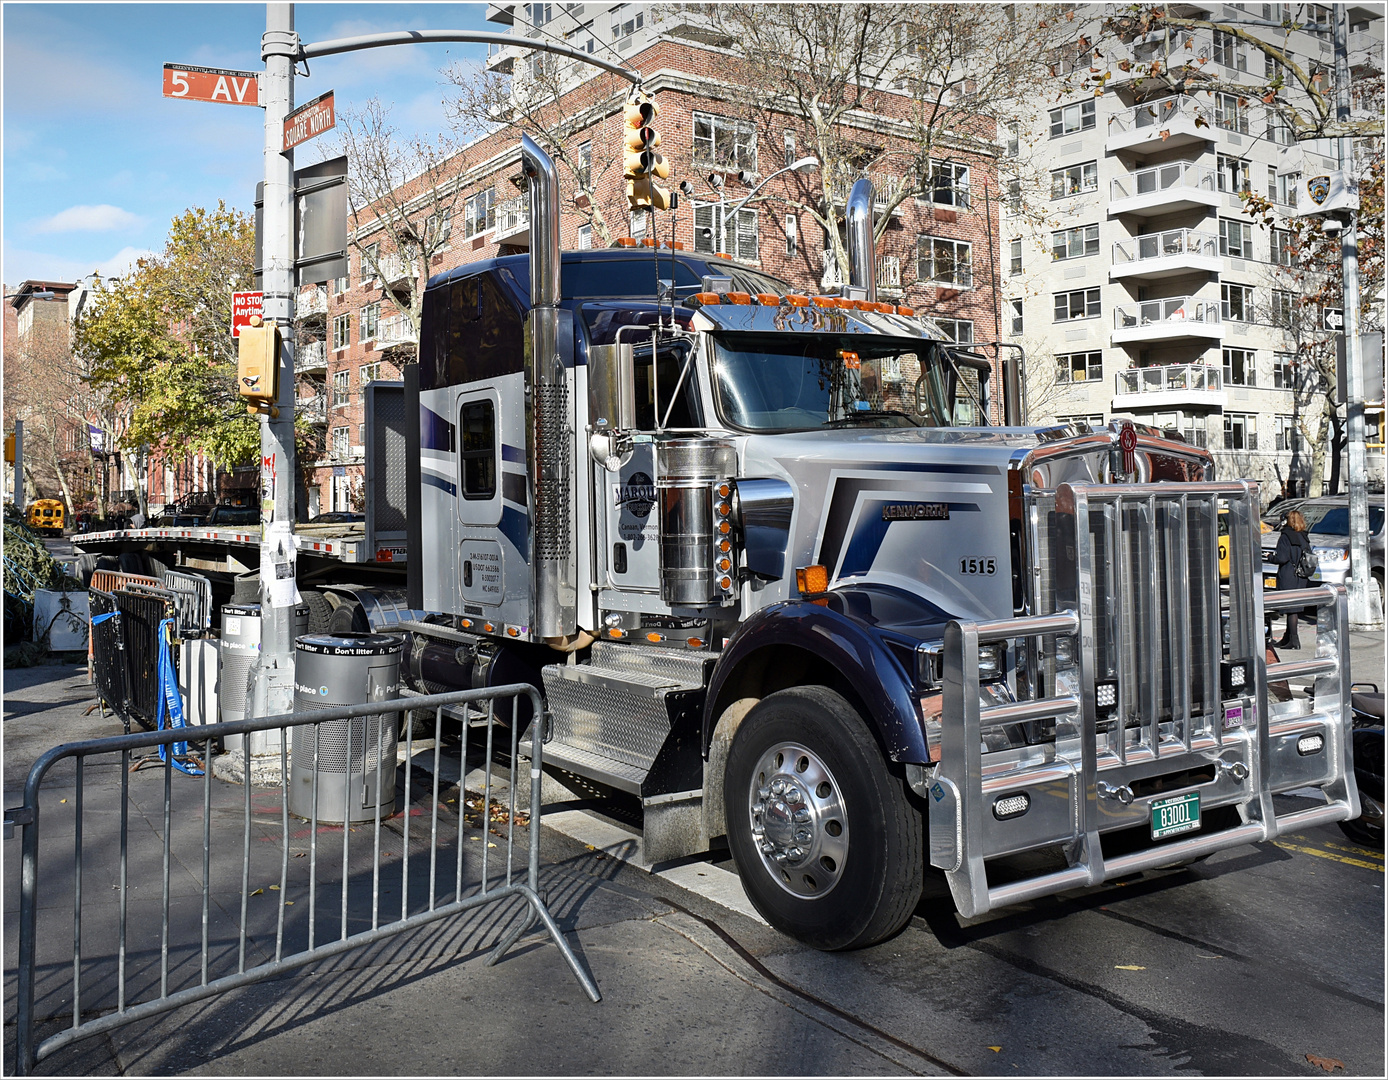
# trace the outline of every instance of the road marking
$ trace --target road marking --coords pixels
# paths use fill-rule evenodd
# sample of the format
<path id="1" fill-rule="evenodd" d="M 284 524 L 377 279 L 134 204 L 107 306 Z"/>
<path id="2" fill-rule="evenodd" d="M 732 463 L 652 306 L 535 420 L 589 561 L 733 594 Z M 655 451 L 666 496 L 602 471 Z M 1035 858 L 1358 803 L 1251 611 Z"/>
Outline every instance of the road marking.
<path id="1" fill-rule="evenodd" d="M 1348 865 L 1357 867 L 1377 870 L 1383 872 L 1385 867 L 1381 864 L 1373 863 L 1358 859 L 1353 859 L 1316 848 L 1293 844 L 1280 840 L 1273 840 L 1274 845 L 1282 849 L 1329 859 Z"/>

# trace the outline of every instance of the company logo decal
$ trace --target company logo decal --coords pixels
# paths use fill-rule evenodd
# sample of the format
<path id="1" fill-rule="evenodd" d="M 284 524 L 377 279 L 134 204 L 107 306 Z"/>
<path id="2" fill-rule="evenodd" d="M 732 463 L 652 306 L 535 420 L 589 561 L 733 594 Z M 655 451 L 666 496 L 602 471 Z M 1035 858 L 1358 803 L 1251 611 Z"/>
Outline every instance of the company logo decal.
<path id="1" fill-rule="evenodd" d="M 615 504 L 618 508 L 625 507 L 633 516 L 645 519 L 650 513 L 656 497 L 654 482 L 650 476 L 642 472 L 636 472 L 631 475 L 626 483 L 614 486 Z"/>

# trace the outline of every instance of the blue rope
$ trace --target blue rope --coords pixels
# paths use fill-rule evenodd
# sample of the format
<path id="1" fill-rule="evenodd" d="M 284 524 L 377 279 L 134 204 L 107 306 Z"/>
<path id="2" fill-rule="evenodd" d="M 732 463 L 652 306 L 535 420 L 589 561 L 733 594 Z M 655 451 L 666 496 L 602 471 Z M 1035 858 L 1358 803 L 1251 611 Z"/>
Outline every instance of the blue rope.
<path id="1" fill-rule="evenodd" d="M 171 652 L 172 619 L 164 619 L 159 624 L 158 678 L 161 689 L 158 711 L 158 730 L 164 730 L 167 716 L 170 728 L 186 728 L 186 724 L 181 698 L 177 686 Z M 190 757 L 187 741 L 179 741 L 169 745 L 159 745 L 159 756 L 161 761 L 168 760 L 167 754 L 172 753 L 172 765 L 189 776 L 203 776 L 203 771 L 195 766 L 189 766 L 179 759 Z"/>

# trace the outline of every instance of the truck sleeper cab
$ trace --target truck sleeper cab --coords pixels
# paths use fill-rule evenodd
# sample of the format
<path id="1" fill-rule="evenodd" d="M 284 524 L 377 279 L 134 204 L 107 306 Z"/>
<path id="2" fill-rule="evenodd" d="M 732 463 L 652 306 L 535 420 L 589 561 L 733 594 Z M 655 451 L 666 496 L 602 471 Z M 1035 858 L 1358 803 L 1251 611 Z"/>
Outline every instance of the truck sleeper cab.
<path id="1" fill-rule="evenodd" d="M 1215 481 L 1209 453 L 1144 430 L 1127 459 L 1118 431 L 989 427 L 989 365 L 954 349 L 932 322 L 873 301 L 795 296 L 783 282 L 682 252 L 625 249 L 560 254 L 539 243 L 533 255 L 495 259 L 434 278 L 426 294 L 415 414 L 408 606 L 438 613 L 412 627 L 405 668 L 418 687 L 497 685 L 502 668 L 543 687 L 547 713 L 528 729 L 565 782 L 627 791 L 643 801 L 643 858 L 654 863 L 728 842 L 750 899 L 773 926 L 822 949 L 865 946 L 900 929 L 919 900 L 926 861 L 946 874 L 956 905 L 966 915 L 1359 813 L 1349 759 L 1344 590 L 1327 587 L 1286 598 L 1321 608 L 1317 657 L 1290 673 L 1316 676 L 1315 708 L 1268 698 L 1255 484 Z M 1056 869 L 1004 881 L 998 860 L 1041 849 L 1055 853 Z M 1326 805 L 1278 818 L 1272 794 L 1311 785 L 1326 793 Z M 1229 546 L 1228 590 L 1221 591 L 1219 542 Z"/>

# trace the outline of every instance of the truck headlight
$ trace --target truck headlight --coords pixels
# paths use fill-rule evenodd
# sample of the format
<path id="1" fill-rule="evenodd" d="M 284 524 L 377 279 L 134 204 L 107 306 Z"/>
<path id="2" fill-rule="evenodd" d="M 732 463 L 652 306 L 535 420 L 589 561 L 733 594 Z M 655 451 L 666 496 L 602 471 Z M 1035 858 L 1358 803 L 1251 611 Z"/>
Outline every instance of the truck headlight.
<path id="1" fill-rule="evenodd" d="M 916 681 L 919 689 L 938 689 L 943 683 L 943 644 L 932 642 L 918 647 L 916 651 Z M 1006 677 L 1006 647 L 1004 642 L 993 642 L 980 645 L 978 655 L 979 681 L 984 684 Z"/>

